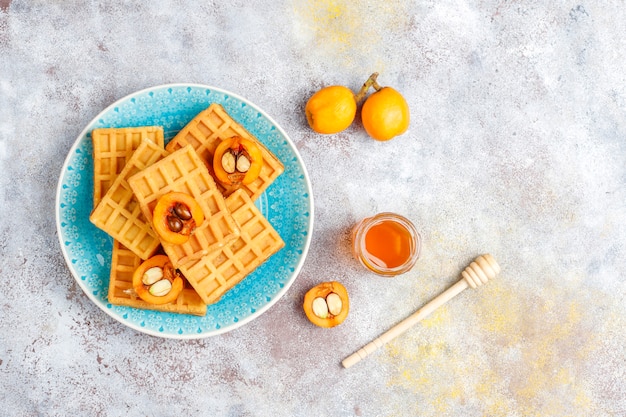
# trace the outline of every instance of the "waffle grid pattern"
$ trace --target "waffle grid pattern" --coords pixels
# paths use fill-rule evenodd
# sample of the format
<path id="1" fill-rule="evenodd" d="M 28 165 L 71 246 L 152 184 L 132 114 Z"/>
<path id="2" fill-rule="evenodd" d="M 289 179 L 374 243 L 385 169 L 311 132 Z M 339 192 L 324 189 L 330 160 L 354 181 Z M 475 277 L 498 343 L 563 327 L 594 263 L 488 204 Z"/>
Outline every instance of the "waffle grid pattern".
<path id="1" fill-rule="evenodd" d="M 226 198 L 226 203 L 241 231 L 240 236 L 231 244 L 200 259 L 187 263 L 180 268 L 191 284 L 196 290 L 205 303 L 210 304 L 217 302 L 222 295 L 234 286 L 271 256 L 283 247 L 284 243 L 280 236 L 258 209 L 244 190 L 238 190 Z"/>
<path id="2" fill-rule="evenodd" d="M 147 220 L 152 223 L 152 212 L 160 197 L 170 192 L 181 192 L 191 195 L 200 205 L 205 215 L 205 221 L 194 232 L 186 243 L 178 245 L 161 242 L 165 251 L 176 268 L 189 261 L 200 257 L 220 248 L 234 239 L 239 235 L 239 229 L 227 208 L 223 197 L 202 161 L 191 146 L 187 146 L 174 152 L 130 178 L 129 183 L 140 205 L 142 211 Z"/>
<path id="3" fill-rule="evenodd" d="M 90 215 L 90 221 L 95 225 L 131 250 L 142 259 L 146 259 L 152 255 L 161 243 L 151 225 L 146 219 L 141 209 L 128 182 L 129 178 L 169 154 L 163 148 L 145 139 L 130 158 L 124 168 L 100 202 Z"/>
<path id="4" fill-rule="evenodd" d="M 148 303 L 140 299 L 131 291 L 132 287 L 132 278 L 134 271 L 141 265 L 142 260 L 118 241 L 114 240 L 113 246 L 108 294 L 108 299 L 111 304 L 116 305 L 167 312 L 203 316 L 206 314 L 207 306 L 193 289 L 188 286 L 184 288 L 175 302 L 162 305 L 156 305 Z"/>
<path id="5" fill-rule="evenodd" d="M 284 170 L 283 164 L 255 137 L 229 115 L 221 105 L 214 103 L 200 113 L 179 132 L 165 148 L 171 152 L 190 144 L 205 162 L 209 168 L 212 163 L 215 149 L 222 140 L 235 136 L 240 136 L 253 141 L 261 148 L 264 160 L 260 175 L 252 184 L 240 186 L 246 191 L 254 202 Z M 229 195 L 237 189 L 232 187 L 228 188 L 218 184 L 224 195 Z"/>
<path id="6" fill-rule="evenodd" d="M 94 129 L 91 133 L 93 148 L 94 170 L 94 184 L 93 207 L 95 208 L 106 193 L 113 183 L 116 177 L 120 174 L 127 162 L 143 140 L 149 140 L 164 148 L 164 139 L 163 128 L 159 126 L 145 126 L 143 127 L 119 128 L 106 128 Z"/>

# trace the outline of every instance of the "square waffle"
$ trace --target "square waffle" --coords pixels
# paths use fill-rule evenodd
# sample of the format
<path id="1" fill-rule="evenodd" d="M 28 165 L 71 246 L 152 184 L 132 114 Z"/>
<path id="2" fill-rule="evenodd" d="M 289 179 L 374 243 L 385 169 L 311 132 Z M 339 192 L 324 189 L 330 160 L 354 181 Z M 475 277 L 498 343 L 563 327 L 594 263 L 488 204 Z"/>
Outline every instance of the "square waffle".
<path id="1" fill-rule="evenodd" d="M 91 133 L 93 148 L 94 172 L 94 186 L 93 207 L 96 207 L 121 171 L 132 154 L 144 139 L 147 139 L 162 147 L 164 146 L 164 141 L 163 128 L 159 126 L 146 126 L 144 127 L 114 128 L 106 128 L 94 129 Z"/>
<path id="2" fill-rule="evenodd" d="M 190 122 L 165 146 L 168 151 L 173 151 L 190 144 L 205 162 L 211 171 L 214 151 L 222 140 L 235 136 L 239 136 L 254 141 L 261 149 L 263 156 L 263 165 L 259 177 L 250 184 L 241 186 L 253 200 L 257 199 L 284 170 L 284 166 L 276 156 L 270 151 L 255 137 L 242 126 L 232 119 L 221 105 L 214 103 L 200 113 Z M 219 188 L 226 196 L 232 193 L 236 188 L 225 188 L 218 183 Z"/>
<path id="3" fill-rule="evenodd" d="M 111 269 L 108 293 L 108 299 L 111 304 L 167 312 L 204 316 L 208 308 L 194 289 L 190 287 L 188 282 L 185 282 L 185 287 L 175 301 L 171 303 L 160 305 L 148 303 L 139 298 L 132 290 L 132 277 L 134 272 L 142 262 L 140 258 L 116 240 L 114 240 L 112 256 Z"/>
<path id="4" fill-rule="evenodd" d="M 142 259 L 146 259 L 154 253 L 160 244 L 159 238 L 142 212 L 128 181 L 130 177 L 166 156 L 168 152 L 160 146 L 148 140 L 144 140 L 130 158 L 107 192 L 90 215 L 90 221 L 98 227 L 120 242 Z"/>
<path id="5" fill-rule="evenodd" d="M 217 302 L 224 293 L 233 287 L 265 261 L 284 246 L 283 240 L 254 204 L 252 200 L 244 190 L 237 190 L 226 198 L 226 204 L 241 229 L 241 235 L 232 243 L 199 259 L 184 264 L 179 268 L 205 303 L 210 304 Z"/>
<path id="6" fill-rule="evenodd" d="M 198 258 L 220 248 L 236 238 L 239 234 L 239 229 L 232 216 L 227 208 L 223 197 L 203 162 L 191 146 L 187 146 L 174 152 L 131 177 L 129 183 L 140 205 L 142 211 L 147 220 L 152 224 L 152 213 L 160 197 L 170 192 L 178 192 L 185 193 L 193 197 L 202 208 L 205 218 L 204 222 L 191 234 L 189 239 L 186 243 L 179 245 L 161 241 L 163 248 L 176 268 L 190 260 Z"/>

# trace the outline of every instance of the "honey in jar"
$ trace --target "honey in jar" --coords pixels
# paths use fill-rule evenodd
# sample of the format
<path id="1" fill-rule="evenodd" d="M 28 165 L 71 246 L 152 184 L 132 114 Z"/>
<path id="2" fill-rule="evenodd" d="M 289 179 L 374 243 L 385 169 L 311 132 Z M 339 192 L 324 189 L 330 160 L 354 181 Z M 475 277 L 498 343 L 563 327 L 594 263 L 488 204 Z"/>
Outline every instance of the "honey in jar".
<path id="1" fill-rule="evenodd" d="M 406 272 L 412 268 L 419 257 L 421 246 L 421 239 L 413 224 L 405 217 L 392 213 L 381 213 L 372 217 L 364 219 L 355 226 L 352 233 L 353 241 L 353 253 L 357 260 L 372 272 L 385 276 L 395 276 Z"/>

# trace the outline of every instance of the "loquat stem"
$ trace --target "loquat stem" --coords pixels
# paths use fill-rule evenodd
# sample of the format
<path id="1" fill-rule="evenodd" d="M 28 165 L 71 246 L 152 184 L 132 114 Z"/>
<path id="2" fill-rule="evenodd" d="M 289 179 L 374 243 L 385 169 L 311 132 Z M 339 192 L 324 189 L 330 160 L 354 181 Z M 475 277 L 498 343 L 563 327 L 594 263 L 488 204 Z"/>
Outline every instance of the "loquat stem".
<path id="1" fill-rule="evenodd" d="M 375 71 L 362 86 L 358 93 L 356 94 L 355 99 L 358 104 L 366 95 L 371 86 L 378 92 L 382 88 L 377 82 L 377 78 L 379 74 Z"/>

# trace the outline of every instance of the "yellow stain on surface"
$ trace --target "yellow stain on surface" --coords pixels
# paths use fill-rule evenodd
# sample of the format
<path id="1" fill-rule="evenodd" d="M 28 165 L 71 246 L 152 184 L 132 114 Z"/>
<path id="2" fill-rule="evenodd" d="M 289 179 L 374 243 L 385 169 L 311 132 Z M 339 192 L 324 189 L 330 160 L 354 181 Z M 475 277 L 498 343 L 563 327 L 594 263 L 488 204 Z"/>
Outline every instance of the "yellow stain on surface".
<path id="1" fill-rule="evenodd" d="M 511 346 L 519 343 L 523 336 L 522 331 L 522 322 L 526 314 L 527 309 L 516 293 L 499 280 L 494 280 L 483 288 L 481 288 L 479 294 L 472 294 L 477 299 L 473 309 L 479 318 L 478 321 L 483 330 L 496 335 L 500 342 L 506 346 Z"/>
<path id="2" fill-rule="evenodd" d="M 415 403 L 392 415 L 455 415 L 466 411 L 479 409 L 485 416 L 505 416 L 513 414 L 527 416 L 566 415 L 580 415 L 597 407 L 585 379 L 581 378 L 578 363 L 583 363 L 594 354 L 597 340 L 583 310 L 584 300 L 573 299 L 559 287 L 543 287 L 541 298 L 531 289 L 510 288 L 507 284 L 494 281 L 470 296 L 475 298 L 468 308 L 470 327 L 458 325 L 454 318 L 460 307 L 448 307 L 422 322 L 424 329 L 409 332 L 388 344 L 385 354 L 380 357 L 391 369 L 387 386 L 415 394 Z"/>
<path id="3" fill-rule="evenodd" d="M 428 328 L 438 327 L 437 328 L 445 326 L 450 320 L 450 316 L 449 309 L 444 305 L 432 313 L 427 317 L 420 322 L 421 326 Z"/>
<path id="4" fill-rule="evenodd" d="M 566 364 L 566 358 L 577 357 L 581 351 L 580 347 L 588 344 L 588 340 L 582 339 L 578 330 L 581 323 L 582 315 L 580 311 L 580 305 L 574 301 L 561 303 L 565 308 L 557 308 L 556 303 L 548 309 L 542 309 L 542 314 L 533 319 L 544 319 L 538 326 L 542 329 L 523 352 L 523 375 L 511 388 L 525 414 L 531 416 L 538 416 L 548 414 L 563 415 L 572 412 L 570 398 L 576 398 L 580 402 L 585 402 L 586 395 L 584 386 L 575 378 L 571 364 Z"/>
<path id="5" fill-rule="evenodd" d="M 294 15 L 298 22 L 295 26 L 299 32 L 300 38 L 306 38 L 306 58 L 332 61 L 333 65 L 352 67 L 363 65 L 363 83 L 371 71 L 384 71 L 384 66 L 390 57 L 387 55 L 389 47 L 394 45 L 388 45 L 385 40 L 392 38 L 394 33 L 407 27 L 407 5 L 399 0 L 380 1 L 382 0 L 357 2 L 346 0 L 318 0 L 306 2 L 294 2 Z"/>
<path id="6" fill-rule="evenodd" d="M 323 0 L 309 3 L 308 13 L 311 17 L 313 21 L 313 25 L 318 44 L 329 44 L 341 53 L 352 46 L 356 30 L 360 23 L 349 14 L 349 10 L 345 2 Z"/>
<path id="7" fill-rule="evenodd" d="M 430 361 L 437 362 L 448 355 L 445 355 L 449 348 L 444 342 L 432 344 L 417 344 L 415 349 L 406 349 L 395 343 L 389 343 L 387 350 L 388 357 L 394 360 L 399 360 L 408 361 L 413 364 L 421 364 L 424 366 L 412 367 L 405 367 L 399 370 L 399 372 L 389 380 L 388 385 L 398 386 L 415 393 L 419 393 L 434 388 L 432 382 L 432 369 L 425 365 Z M 432 412 L 442 413 L 447 411 L 449 406 L 447 398 L 459 398 L 462 394 L 458 387 L 454 386 L 438 385 L 438 390 L 439 394 L 431 400 L 428 406 Z M 424 411 L 425 405 L 422 404 L 412 412 L 406 409 L 407 415 L 412 415 L 420 411 Z M 414 406 L 418 407 L 417 400 Z"/>

